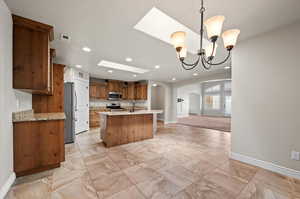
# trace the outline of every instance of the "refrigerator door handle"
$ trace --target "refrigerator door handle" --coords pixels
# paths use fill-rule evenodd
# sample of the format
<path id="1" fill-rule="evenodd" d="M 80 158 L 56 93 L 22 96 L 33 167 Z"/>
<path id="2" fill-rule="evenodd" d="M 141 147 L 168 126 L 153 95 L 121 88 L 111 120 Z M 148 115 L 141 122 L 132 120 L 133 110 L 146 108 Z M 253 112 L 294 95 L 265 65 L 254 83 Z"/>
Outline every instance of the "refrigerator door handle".
<path id="1" fill-rule="evenodd" d="M 78 111 L 77 106 L 77 94 L 75 90 L 75 111 Z"/>

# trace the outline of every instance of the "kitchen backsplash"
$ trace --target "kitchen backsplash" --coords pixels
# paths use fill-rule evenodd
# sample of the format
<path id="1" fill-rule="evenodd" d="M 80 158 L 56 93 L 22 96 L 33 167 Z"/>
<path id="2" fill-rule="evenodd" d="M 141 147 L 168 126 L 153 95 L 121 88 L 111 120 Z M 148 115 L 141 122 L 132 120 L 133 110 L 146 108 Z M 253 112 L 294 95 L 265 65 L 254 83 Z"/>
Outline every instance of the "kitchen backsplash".
<path id="1" fill-rule="evenodd" d="M 106 107 L 106 105 L 113 103 L 120 103 L 121 107 L 123 106 L 128 107 L 126 106 L 130 106 L 132 105 L 131 101 L 113 101 L 97 100 L 90 100 L 90 107 Z M 147 101 L 135 101 L 135 106 L 146 107 L 148 106 Z"/>

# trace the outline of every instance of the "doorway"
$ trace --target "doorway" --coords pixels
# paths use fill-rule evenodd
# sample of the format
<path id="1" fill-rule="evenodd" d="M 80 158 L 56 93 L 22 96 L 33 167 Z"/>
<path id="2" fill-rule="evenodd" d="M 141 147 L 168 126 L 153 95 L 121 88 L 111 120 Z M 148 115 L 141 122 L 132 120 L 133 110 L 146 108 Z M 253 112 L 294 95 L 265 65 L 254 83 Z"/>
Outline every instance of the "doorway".
<path id="1" fill-rule="evenodd" d="M 230 117 L 231 115 L 231 80 L 224 80 L 220 81 L 202 82 L 202 115 L 209 116 L 221 116 Z"/>

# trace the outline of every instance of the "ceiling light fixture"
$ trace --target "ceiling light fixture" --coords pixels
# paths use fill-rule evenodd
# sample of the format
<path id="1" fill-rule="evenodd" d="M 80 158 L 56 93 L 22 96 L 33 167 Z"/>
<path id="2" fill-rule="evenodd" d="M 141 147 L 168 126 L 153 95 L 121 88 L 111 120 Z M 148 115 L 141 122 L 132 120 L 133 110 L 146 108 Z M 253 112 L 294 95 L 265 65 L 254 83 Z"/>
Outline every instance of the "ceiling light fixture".
<path id="1" fill-rule="evenodd" d="M 134 73 L 133 77 L 137 77 L 136 73 L 135 75 Z"/>
<path id="2" fill-rule="evenodd" d="M 75 67 L 80 68 L 82 68 L 82 65 L 75 65 Z"/>
<path id="3" fill-rule="evenodd" d="M 156 65 L 155 68 L 155 69 L 159 69 L 160 67 L 160 65 Z"/>
<path id="4" fill-rule="evenodd" d="M 204 22 L 204 15 L 205 9 L 203 4 L 203 0 L 201 0 L 201 7 L 200 11 L 201 17 L 200 42 L 200 49 L 197 54 L 198 56 L 197 60 L 193 63 L 187 63 L 184 61 L 187 55 L 187 48 L 185 42 L 186 33 L 182 31 L 175 32 L 171 35 L 171 39 L 174 46 L 176 50 L 177 54 L 182 66 L 186 70 L 191 70 L 195 68 L 201 62 L 202 66 L 207 70 L 211 69 L 212 66 L 216 65 L 220 65 L 226 62 L 230 58 L 231 54 L 231 50 L 235 47 L 238 37 L 240 33 L 240 30 L 236 29 L 227 30 L 222 34 L 224 45 L 228 52 L 227 57 L 223 61 L 216 63 L 212 63 L 215 56 L 216 52 L 217 45 L 216 44 L 219 37 L 222 31 L 223 21 L 224 23 L 225 17 L 223 16 L 215 16 L 208 19 Z M 212 43 L 205 49 L 203 48 L 203 44 L 204 24 L 207 31 L 208 38 Z"/>
<path id="5" fill-rule="evenodd" d="M 225 66 L 224 69 L 227 70 L 231 68 L 230 66 Z"/>
<path id="6" fill-rule="evenodd" d="M 193 76 L 198 76 L 198 73 L 193 73 Z"/>
<path id="7" fill-rule="evenodd" d="M 108 70 L 109 73 L 113 73 L 113 70 Z"/>
<path id="8" fill-rule="evenodd" d="M 126 58 L 126 62 L 132 62 L 134 60 L 132 58 L 128 57 Z"/>
<path id="9" fill-rule="evenodd" d="M 172 78 L 172 81 L 176 81 L 176 78 Z"/>
<path id="10" fill-rule="evenodd" d="M 157 87 L 157 84 L 153 83 L 155 84 L 152 84 L 153 87 Z"/>
<path id="11" fill-rule="evenodd" d="M 82 50 L 86 52 L 91 52 L 91 49 L 88 47 L 83 47 Z"/>

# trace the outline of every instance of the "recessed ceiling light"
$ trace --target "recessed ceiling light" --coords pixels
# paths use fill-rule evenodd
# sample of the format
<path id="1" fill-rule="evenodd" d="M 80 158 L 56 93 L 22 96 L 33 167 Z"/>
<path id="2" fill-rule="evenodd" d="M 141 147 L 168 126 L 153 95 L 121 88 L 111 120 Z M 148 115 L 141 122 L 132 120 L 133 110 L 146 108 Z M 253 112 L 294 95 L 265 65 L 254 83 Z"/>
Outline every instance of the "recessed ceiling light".
<path id="1" fill-rule="evenodd" d="M 135 75 L 134 73 L 133 77 L 137 77 L 136 73 Z"/>
<path id="2" fill-rule="evenodd" d="M 82 68 L 82 65 L 75 65 L 75 67 L 80 68 Z"/>
<path id="3" fill-rule="evenodd" d="M 113 70 L 109 70 L 106 72 L 113 73 Z"/>
<path id="4" fill-rule="evenodd" d="M 126 58 L 126 62 L 132 62 L 134 60 L 132 58 L 128 57 Z"/>
<path id="5" fill-rule="evenodd" d="M 198 73 L 193 73 L 193 76 L 198 76 Z"/>
<path id="6" fill-rule="evenodd" d="M 152 84 L 153 87 L 157 87 L 157 84 L 153 83 L 155 84 Z"/>
<path id="7" fill-rule="evenodd" d="M 227 70 L 231 68 L 230 66 L 225 66 L 224 69 Z"/>
<path id="8" fill-rule="evenodd" d="M 99 65 L 97 66 L 101 66 L 114 69 L 126 71 L 134 73 L 142 74 L 148 72 L 149 70 L 144 69 L 136 67 L 126 65 L 117 63 L 104 60 L 103 60 L 97 64 Z"/>
<path id="9" fill-rule="evenodd" d="M 176 81 L 176 78 L 172 78 L 172 81 Z"/>
<path id="10" fill-rule="evenodd" d="M 88 47 L 83 47 L 82 50 L 86 52 L 91 52 L 91 49 Z"/>
<path id="11" fill-rule="evenodd" d="M 160 65 L 156 65 L 155 68 L 158 69 L 160 68 Z"/>

